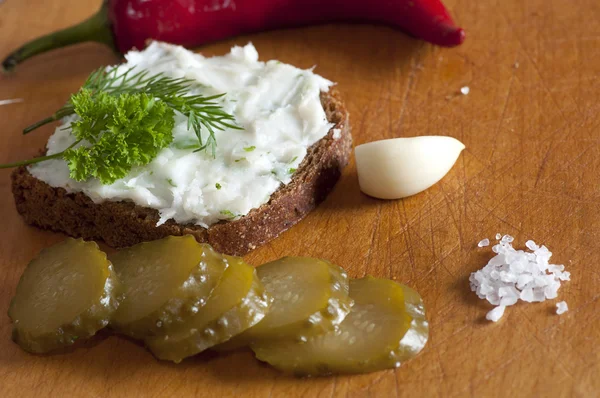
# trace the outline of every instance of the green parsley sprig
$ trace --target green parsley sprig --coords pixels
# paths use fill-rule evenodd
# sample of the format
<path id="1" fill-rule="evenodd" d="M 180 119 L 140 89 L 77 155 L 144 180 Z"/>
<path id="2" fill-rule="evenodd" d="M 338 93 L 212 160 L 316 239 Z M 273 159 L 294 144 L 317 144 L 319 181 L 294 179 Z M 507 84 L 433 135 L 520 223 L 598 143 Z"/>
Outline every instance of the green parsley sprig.
<path id="1" fill-rule="evenodd" d="M 159 150 L 168 146 L 173 140 L 174 112 L 178 111 L 188 118 L 188 129 L 193 129 L 199 143 L 188 147 L 196 152 L 205 150 L 215 156 L 216 142 L 215 131 L 227 128 L 239 129 L 233 116 L 224 111 L 216 101 L 225 94 L 211 96 L 187 95 L 196 83 L 186 78 L 171 78 L 162 74 L 150 75 L 148 71 L 134 72 L 132 68 L 120 75 L 116 67 L 107 72 L 102 67 L 91 74 L 78 93 L 74 94 L 64 106 L 52 115 L 24 129 L 22 133 L 26 134 L 46 124 L 74 114 L 80 116 L 70 126 L 77 141 L 63 152 L 19 162 L 1 165 L 0 168 L 16 167 L 40 162 L 61 157 L 68 162 L 71 178 L 81 182 L 91 177 L 99 178 L 103 184 L 109 184 L 125 176 L 133 166 L 146 164 L 156 157 Z M 73 147 L 85 140 L 90 146 Z M 209 133 L 205 141 L 202 137 L 203 127 Z"/>
<path id="2" fill-rule="evenodd" d="M 124 93 L 116 97 L 101 92 L 96 97 L 86 90 L 82 90 L 72 98 L 80 119 L 71 124 L 72 132 L 79 142 L 84 140 L 93 144 L 89 147 L 83 146 L 68 149 L 63 152 L 63 158 L 67 161 L 70 171 L 70 176 L 77 181 L 82 181 L 92 177 L 98 178 L 103 184 L 109 184 L 127 175 L 133 166 L 139 166 L 147 164 L 154 159 L 160 150 L 168 145 L 173 139 L 172 131 L 174 126 L 174 111 L 163 102 L 145 93 L 130 94 Z"/>

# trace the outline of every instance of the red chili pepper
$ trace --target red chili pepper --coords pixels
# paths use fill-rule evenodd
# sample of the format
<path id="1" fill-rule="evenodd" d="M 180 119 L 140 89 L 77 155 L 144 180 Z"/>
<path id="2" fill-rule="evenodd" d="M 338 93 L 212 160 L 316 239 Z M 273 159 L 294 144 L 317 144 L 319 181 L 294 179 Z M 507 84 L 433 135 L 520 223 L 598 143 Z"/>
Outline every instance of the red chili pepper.
<path id="1" fill-rule="evenodd" d="M 19 63 L 35 55 L 50 50 L 85 41 L 101 42 L 123 54 L 134 47 L 142 49 L 149 38 L 192 47 L 238 35 L 260 31 L 332 22 L 360 22 L 384 24 L 401 29 L 417 37 L 437 45 L 450 47 L 463 43 L 465 35 L 463 29 L 457 27 L 440 0 L 105 0 L 100 10 L 95 15 L 79 24 L 29 42 L 8 56 L 2 63 L 3 70 L 10 70 Z"/>

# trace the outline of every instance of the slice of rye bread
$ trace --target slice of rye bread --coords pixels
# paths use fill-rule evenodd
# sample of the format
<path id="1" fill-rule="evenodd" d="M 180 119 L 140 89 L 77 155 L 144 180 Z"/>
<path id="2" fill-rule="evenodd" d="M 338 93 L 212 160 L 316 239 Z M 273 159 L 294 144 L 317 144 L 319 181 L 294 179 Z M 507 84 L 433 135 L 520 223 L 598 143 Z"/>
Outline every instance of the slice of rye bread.
<path id="1" fill-rule="evenodd" d="M 154 240 L 171 235 L 191 234 L 200 242 L 209 243 L 220 252 L 232 255 L 243 255 L 273 239 L 299 221 L 319 204 L 333 188 L 341 174 L 341 170 L 347 165 L 352 145 L 348 113 L 337 92 L 332 88 L 329 93 L 321 93 L 321 101 L 329 121 L 335 124 L 326 136 L 310 147 L 307 154 L 289 184 L 281 186 L 271 197 L 269 202 L 234 221 L 224 221 L 211 225 L 208 229 L 194 224 L 178 224 L 172 219 L 156 227 L 160 215 L 156 209 L 140 206 L 130 201 L 106 201 L 96 204 L 83 192 L 67 193 L 66 189 L 53 187 L 31 175 L 25 166 L 18 168 L 12 174 L 12 189 L 17 209 L 27 223 L 73 236 L 105 241 L 108 245 L 117 248 L 129 246 L 144 241 Z"/>

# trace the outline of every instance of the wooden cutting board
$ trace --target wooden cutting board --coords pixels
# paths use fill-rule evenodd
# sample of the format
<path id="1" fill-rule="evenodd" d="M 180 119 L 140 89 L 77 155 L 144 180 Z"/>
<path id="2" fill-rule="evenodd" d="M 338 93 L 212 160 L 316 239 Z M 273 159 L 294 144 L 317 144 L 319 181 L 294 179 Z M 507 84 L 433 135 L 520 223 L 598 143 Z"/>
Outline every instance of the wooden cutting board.
<path id="1" fill-rule="evenodd" d="M 0 316 L 0 397 L 97 397 L 238 396 L 337 397 L 572 396 L 591 397 L 600 395 L 600 100 L 600 3 L 596 0 L 513 0 L 493 1 L 447 0 L 455 17 L 467 29 L 467 42 L 458 49 L 438 49 L 388 28 L 365 26 L 327 26 L 267 33 L 237 38 L 201 48 L 206 55 L 223 54 L 233 44 L 255 43 L 263 60 L 274 58 L 306 68 L 317 65 L 316 72 L 337 82 L 350 110 L 355 144 L 391 137 L 439 134 L 456 137 L 468 147 L 447 177 L 428 191 L 402 201 L 381 201 L 360 194 L 353 159 L 333 193 L 316 211 L 278 239 L 246 256 L 254 265 L 286 255 L 322 256 L 346 268 L 354 278 L 369 274 L 399 281 L 417 289 L 425 299 L 432 335 L 423 353 L 398 369 L 365 375 L 304 379 L 290 378 L 254 360 L 247 351 L 226 355 L 202 355 L 178 365 L 159 362 L 140 346 L 121 338 L 102 334 L 82 348 L 62 355 L 35 356 L 24 353 L 10 340 L 11 326 L 7 315 Z M 35 156 L 51 132 L 50 126 L 24 138 L 20 129 L 58 109 L 94 68 L 119 61 L 110 51 L 96 44 L 86 44 L 44 55 L 22 65 L 12 76 L 0 78 L 0 99 L 23 98 L 23 103 L 0 107 L 2 129 L 1 162 Z M 498 325 L 485 321 L 484 316 L 491 307 L 469 291 L 468 276 L 492 256 L 490 248 L 476 248 L 481 238 L 493 238 L 497 232 L 513 234 L 519 247 L 529 238 L 545 244 L 555 253 L 552 259 L 572 272 L 572 280 L 561 287 L 559 299 L 568 301 L 570 311 L 561 316 L 555 314 L 555 301 L 510 307 Z M 24 265 L 44 247 L 65 238 L 61 235 L 26 226 L 16 212 L 10 190 L 9 170 L 0 170 L 0 315 L 5 314 Z M 0 5 L 0 56 L 33 37 L 80 21 L 96 10 L 100 1 L 7 0 Z M 467 96 L 458 93 L 462 86 L 471 87 Z"/>

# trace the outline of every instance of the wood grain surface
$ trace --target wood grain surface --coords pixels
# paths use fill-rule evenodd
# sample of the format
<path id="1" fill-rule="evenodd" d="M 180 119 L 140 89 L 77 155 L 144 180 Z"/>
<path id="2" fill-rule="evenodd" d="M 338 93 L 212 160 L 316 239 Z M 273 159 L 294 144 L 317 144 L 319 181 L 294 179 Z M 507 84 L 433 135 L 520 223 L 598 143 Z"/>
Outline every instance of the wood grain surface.
<path id="1" fill-rule="evenodd" d="M 397 201 L 379 201 L 360 194 L 353 159 L 332 195 L 315 212 L 278 239 L 246 256 L 254 265 L 286 255 L 322 256 L 346 268 L 354 278 L 369 274 L 399 281 L 417 289 L 425 298 L 432 335 L 423 353 L 398 369 L 365 375 L 304 379 L 290 378 L 254 360 L 248 351 L 224 355 L 202 355 L 177 365 L 156 361 L 143 347 L 127 340 L 102 333 L 83 347 L 61 355 L 35 356 L 24 353 L 10 340 L 11 326 L 6 312 L 21 272 L 37 251 L 65 237 L 26 226 L 14 209 L 8 171 L 0 170 L 0 397 L 168 397 L 175 396 L 396 397 L 600 397 L 600 100 L 600 3 L 596 0 L 447 0 L 447 4 L 469 35 L 464 45 L 456 49 L 436 48 L 384 27 L 336 25 L 281 31 L 241 37 L 201 48 L 206 55 L 223 54 L 232 45 L 253 41 L 263 59 L 276 58 L 305 68 L 317 65 L 316 72 L 338 82 L 351 114 L 355 144 L 391 137 L 440 134 L 458 138 L 467 146 L 456 165 L 442 182 L 415 197 Z M 1 136 L 0 161 L 14 161 L 35 155 L 53 129 L 49 127 L 24 137 L 20 129 L 58 109 L 94 67 L 118 62 L 118 58 L 101 45 L 85 44 L 38 57 L 22 65 L 12 76 L 0 78 L 0 99 L 23 98 L 24 103 L 0 106 Z M 492 256 L 490 248 L 477 249 L 477 242 L 498 232 L 513 234 L 519 247 L 529 238 L 548 245 L 556 260 L 572 272 L 572 280 L 561 287 L 559 299 L 568 301 L 570 311 L 560 317 L 555 314 L 555 301 L 510 307 L 498 325 L 485 321 L 484 316 L 491 307 L 469 291 L 468 276 Z M 0 56 L 31 38 L 81 20 L 97 9 L 99 1 L 6 0 L 0 6 Z M 458 94 L 462 86 L 470 86 L 469 95 Z"/>

